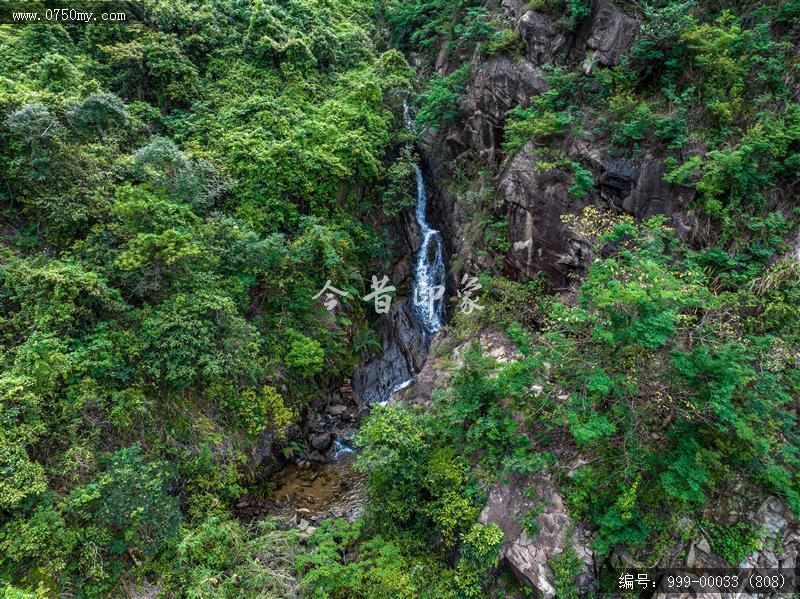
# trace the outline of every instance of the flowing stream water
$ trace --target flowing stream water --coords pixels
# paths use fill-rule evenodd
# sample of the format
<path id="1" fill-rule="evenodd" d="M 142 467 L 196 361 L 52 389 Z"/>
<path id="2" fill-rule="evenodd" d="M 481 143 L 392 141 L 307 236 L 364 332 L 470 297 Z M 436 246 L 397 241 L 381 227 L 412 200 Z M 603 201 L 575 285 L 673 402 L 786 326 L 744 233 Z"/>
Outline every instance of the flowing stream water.
<path id="1" fill-rule="evenodd" d="M 416 179 L 417 191 L 416 218 L 422 237 L 422 242 L 417 255 L 413 291 L 413 300 L 417 315 L 426 332 L 430 335 L 434 334 L 441 329 L 444 310 L 445 278 L 442 237 L 439 231 L 431 228 L 427 221 L 427 193 L 424 179 L 420 166 L 412 164 Z"/>
<path id="2" fill-rule="evenodd" d="M 415 214 L 421 242 L 415 257 L 411 297 L 394 312 L 389 326 L 404 334 L 391 336 L 388 344 L 384 341 L 384 355 L 367 366 L 361 397 L 365 403 L 387 404 L 395 394 L 414 384 L 415 362 L 419 369 L 423 363 L 433 336 L 442 328 L 444 316 L 446 277 L 442 234 L 431 226 L 427 220 L 428 196 L 423 172 L 419 164 L 411 164 L 416 180 L 416 203 Z M 283 469 L 273 481 L 275 486 L 271 495 L 272 512 L 286 515 L 297 513 L 320 517 L 327 515 L 352 517 L 359 512 L 363 501 L 363 477 L 352 471 L 353 450 L 336 438 L 330 453 L 330 461 L 301 467 L 293 464 Z M 414 124 L 409 114 L 408 107 L 404 105 L 404 117 L 407 128 L 414 132 Z M 418 358 L 408 360 L 409 350 L 415 353 Z M 396 341 L 401 336 L 405 343 Z"/>
<path id="3" fill-rule="evenodd" d="M 445 290 L 446 286 L 442 236 L 440 232 L 429 225 L 427 218 L 428 196 L 422 169 L 416 164 L 411 164 L 416 180 L 417 199 L 415 214 L 421 237 L 421 243 L 416 255 L 412 294 L 412 312 L 425 334 L 424 345 L 428 345 L 433 335 L 441 329 L 444 315 Z M 413 384 L 413 376 L 395 384 L 391 387 L 383 400 L 377 403 L 385 406 L 395 394 Z M 405 112 L 407 127 L 414 128 L 406 108 Z"/>

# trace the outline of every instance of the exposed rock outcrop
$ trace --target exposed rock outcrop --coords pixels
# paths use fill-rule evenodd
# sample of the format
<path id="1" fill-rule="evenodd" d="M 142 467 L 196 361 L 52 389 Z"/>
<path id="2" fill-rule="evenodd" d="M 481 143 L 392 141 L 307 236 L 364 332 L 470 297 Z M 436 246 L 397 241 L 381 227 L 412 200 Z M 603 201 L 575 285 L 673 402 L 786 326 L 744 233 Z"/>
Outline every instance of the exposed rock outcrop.
<path id="1" fill-rule="evenodd" d="M 800 523 L 786 503 L 778 498 L 771 496 L 762 503 L 755 514 L 753 521 L 754 528 L 760 532 L 759 549 L 745 559 L 740 565 L 747 568 L 761 568 L 794 570 L 797 564 L 798 551 L 800 550 Z"/>
<path id="2" fill-rule="evenodd" d="M 570 273 L 580 273 L 591 257 L 581 240 L 562 223 L 562 215 L 578 213 L 590 202 L 642 218 L 665 213 L 681 235 L 688 236 L 694 223 L 683 213 L 683 207 L 694 198 L 691 188 L 664 182 L 666 166 L 663 158 L 650 154 L 633 162 L 608 157 L 602 140 L 592 139 L 593 123 L 584 123 L 582 136 L 565 136 L 564 151 L 571 160 L 590 167 L 595 177 L 596 185 L 585 198 L 574 198 L 567 192 L 574 179 L 573 173 L 560 166 L 546 171 L 537 170 L 537 162 L 546 156 L 537 156 L 536 148 L 530 144 L 513 156 L 507 157 L 503 148 L 507 115 L 511 108 L 528 106 L 532 97 L 548 89 L 543 66 L 549 64 L 580 64 L 588 75 L 595 65 L 616 66 L 634 44 L 640 26 L 635 16 L 628 14 L 608 0 L 594 0 L 587 18 L 573 31 L 568 31 L 545 9 L 536 9 L 521 0 L 503 0 L 499 17 L 515 25 L 524 45 L 524 56 L 515 56 L 502 52 L 486 57 L 474 66 L 461 107 L 464 119 L 444 128 L 433 142 L 443 155 L 434 160 L 443 166 L 439 171 L 445 178 L 454 172 L 453 164 L 461 160 L 474 167 L 474 158 L 493 169 L 500 165 L 493 183 L 481 183 L 483 189 L 494 187 L 504 203 L 511 245 L 506 258 L 507 274 L 522 279 L 545 273 L 556 288 L 567 286 Z M 445 181 L 439 181 L 446 214 L 451 246 L 460 259 L 485 268 L 489 264 L 463 241 L 476 225 L 462 215 Z"/>
<path id="3" fill-rule="evenodd" d="M 568 39 L 560 33 L 551 19 L 534 10 L 529 10 L 522 15 L 519 21 L 519 30 L 526 47 L 526 58 L 536 65 L 553 62 L 558 54 L 568 45 Z"/>
<path id="4" fill-rule="evenodd" d="M 588 589 L 595 578 L 594 555 L 590 548 L 591 537 L 580 524 L 571 520 L 563 500 L 548 473 L 542 472 L 531 476 L 512 474 L 507 481 L 498 482 L 492 489 L 478 521 L 484 524 L 496 524 L 504 533 L 505 541 L 501 551 L 501 557 L 522 583 L 532 588 L 539 597 L 554 597 L 553 574 L 546 563 L 569 548 L 584 562 L 585 568 L 575 581 L 580 589 Z M 434 389 L 448 386 L 452 376 L 450 370 L 443 367 L 445 363 L 457 367 L 462 363 L 464 354 L 474 342 L 479 343 L 485 355 L 490 356 L 500 363 L 512 362 L 518 357 L 515 345 L 498 328 L 490 328 L 483 331 L 472 340 L 456 344 L 452 339 L 441 333 L 434 341 L 427 362 L 418 376 L 415 385 L 407 394 L 419 404 L 429 403 Z M 536 532 L 525 530 L 522 523 L 531 510 L 535 510 Z"/>
<path id="5" fill-rule="evenodd" d="M 597 0 L 593 3 L 590 15 L 585 24 L 582 33 L 587 36 L 583 45 L 585 54 L 583 65 L 584 70 L 587 74 L 591 72 L 593 65 L 598 63 L 605 66 L 615 66 L 619 64 L 621 58 L 630 48 L 634 42 L 639 28 L 639 22 L 606 0 Z"/>
<path id="6" fill-rule="evenodd" d="M 572 550 L 586 565 L 576 581 L 579 588 L 586 592 L 594 579 L 594 555 L 589 546 L 590 538 L 581 527 L 570 519 L 563 499 L 548 476 L 542 472 L 532 477 L 510 476 L 507 484 L 502 481 L 491 490 L 486 506 L 482 512 L 479 521 L 484 524 L 496 524 L 504 532 L 505 542 L 501 551 L 501 556 L 521 582 L 531 587 L 539 597 L 549 598 L 557 595 L 553 584 L 553 575 L 546 563 L 566 550 Z M 522 520 L 532 510 L 539 515 L 535 516 L 536 531 L 523 529 Z"/>
<path id="7" fill-rule="evenodd" d="M 542 77 L 542 70 L 527 61 L 518 61 L 506 54 L 499 54 L 492 57 L 485 63 L 475 68 L 467 87 L 468 93 L 463 103 L 463 112 L 467 115 L 464 125 L 462 138 L 464 145 L 478 151 L 479 155 L 488 162 L 493 162 L 499 155 L 503 141 L 503 136 L 506 114 L 512 107 L 528 105 L 531 97 L 545 90 L 547 86 Z"/>
<path id="8" fill-rule="evenodd" d="M 666 171 L 666 165 L 664 161 L 647 154 L 637 169 L 638 175 L 635 186 L 627 196 L 621 199 L 621 207 L 627 212 L 639 218 L 648 218 L 658 214 L 673 215 L 679 212 L 686 203 L 693 199 L 695 194 L 694 189 L 687 187 L 683 187 L 664 181 L 663 177 Z"/>
<path id="9" fill-rule="evenodd" d="M 533 277 L 540 271 L 545 272 L 556 286 L 566 286 L 569 274 L 582 268 L 588 257 L 588 252 L 578 237 L 565 227 L 561 220 L 563 214 L 578 213 L 588 204 L 587 200 L 574 198 L 567 192 L 570 185 L 568 175 L 559 169 L 545 170 L 538 166 L 539 159 L 533 144 L 529 142 L 510 162 L 500 176 L 498 187 L 507 207 L 510 240 L 513 245 L 508 255 L 509 264 L 524 276 Z"/>
<path id="10" fill-rule="evenodd" d="M 366 403 L 379 402 L 384 401 L 392 388 L 398 383 L 410 378 L 412 374 L 421 368 L 428 348 L 428 342 L 423 331 L 411 311 L 410 300 L 406 299 L 381 321 L 379 325 L 383 350 L 380 357 L 356 368 L 352 381 L 354 392 Z"/>

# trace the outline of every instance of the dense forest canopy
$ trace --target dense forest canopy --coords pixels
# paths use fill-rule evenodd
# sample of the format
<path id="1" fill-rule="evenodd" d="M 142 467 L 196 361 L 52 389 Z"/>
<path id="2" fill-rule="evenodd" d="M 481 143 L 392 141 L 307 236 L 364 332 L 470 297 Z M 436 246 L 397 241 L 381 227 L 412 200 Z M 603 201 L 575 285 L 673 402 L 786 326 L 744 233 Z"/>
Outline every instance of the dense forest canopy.
<path id="1" fill-rule="evenodd" d="M 349 377 L 358 363 L 382 347 L 375 316 L 362 301 L 330 312 L 314 297 L 329 280 L 357 298 L 369 293 L 370 276 L 392 268 L 393 226 L 414 204 L 414 143 L 434 153 L 451 144 L 481 67 L 498 56 L 522 62 L 527 42 L 499 2 L 467 0 L 146 0 L 143 22 L 0 24 L 0 585 L 5 597 L 503 597 L 528 592 L 498 563 L 505 536 L 497 524 L 477 522 L 493 484 L 548 472 L 574 522 L 588 530 L 597 562 L 625 557 L 661 566 L 674 543 L 706 535 L 715 553 L 734 566 L 759 547 L 759 532 L 746 520 L 715 522 L 712 508 L 735 487 L 746 497 L 769 493 L 800 515 L 798 404 L 800 397 L 800 263 L 797 187 L 800 180 L 800 5 L 795 1 L 746 3 L 667 0 L 618 4 L 639 22 L 630 49 L 614 66 L 583 63 L 565 52 L 541 68 L 541 92 L 504 114 L 494 163 L 465 150 L 445 183 L 469 214 L 469 229 L 448 232 L 480 268 L 483 310 L 469 316 L 455 313 L 428 359 L 449 373 L 430 401 L 377 407 L 360 424 L 357 468 L 367 477 L 368 506 L 356 522 L 326 521 L 309 539 L 272 517 L 246 521 L 232 515 L 239 497 L 263 481 L 262 453 L 276 451 L 285 460 L 308 449 L 296 435 L 309 404 Z M 509 164 L 533 154 L 535 176 L 562 177 L 566 196 L 587 205 L 560 218 L 578 237 L 591 262 L 560 289 L 544 276 L 520 276 L 508 268 L 509 224 L 493 182 Z M 691 191 L 692 234 L 678 234 L 665 215 L 633 216 L 603 196 L 598 164 L 572 150 L 583 142 L 611 160 L 662 159 L 664 182 Z M 524 7 L 552 23 L 553 36 L 579 38 L 596 5 L 583 0 L 535 0 Z M 582 560 L 567 546 L 548 566 L 558 597 L 575 597 Z M 514 345 L 514 360 L 497 361 L 479 343 L 487 329 L 498 330 Z M 519 523 L 531 537 L 539 532 L 540 505 Z M 415 114 L 417 135 L 403 125 L 406 98 Z M 580 456 L 582 468 L 570 469 L 566 457 Z"/>
<path id="2" fill-rule="evenodd" d="M 104 596 L 126 568 L 174 549 L 179 528 L 238 496 L 239 469 L 256 443 L 286 434 L 307 395 L 349 372 L 370 335 L 358 306 L 333 318 L 312 298 L 328 278 L 361 292 L 361 271 L 381 263 L 381 239 L 368 220 L 381 213 L 378 195 L 400 103 L 412 73 L 401 53 L 376 47 L 374 7 L 371 2 L 148 2 L 146 22 L 121 24 L 44 24 L 0 27 L 3 242 L 0 261 L 2 430 L 0 443 L 3 576 L 34 588 Z"/>

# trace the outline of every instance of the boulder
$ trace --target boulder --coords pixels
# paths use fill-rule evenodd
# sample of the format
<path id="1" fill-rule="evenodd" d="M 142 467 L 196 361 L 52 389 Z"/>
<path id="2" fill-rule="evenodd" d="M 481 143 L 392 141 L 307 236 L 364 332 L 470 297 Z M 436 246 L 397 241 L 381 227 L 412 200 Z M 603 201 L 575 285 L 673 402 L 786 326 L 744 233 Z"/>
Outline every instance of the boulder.
<path id="1" fill-rule="evenodd" d="M 640 177 L 640 166 L 629 160 L 623 159 L 611 159 L 605 165 L 605 169 L 598 181 L 600 189 L 601 196 L 610 200 L 620 207 L 624 201 L 630 194 Z"/>
<path id="2" fill-rule="evenodd" d="M 335 404 L 327 407 L 327 412 L 331 417 L 340 419 L 345 418 L 349 416 L 349 411 L 346 405 L 340 404 Z"/>
<path id="3" fill-rule="evenodd" d="M 556 56 L 567 44 L 567 38 L 559 32 L 554 23 L 547 17 L 534 10 L 529 10 L 519 19 L 519 30 L 526 47 L 526 58 L 535 65 L 540 65 L 553 62 Z"/>
<path id="4" fill-rule="evenodd" d="M 331 445 L 332 441 L 332 434 L 329 432 L 325 432 L 320 434 L 312 436 L 310 439 L 310 443 L 313 449 L 320 452 L 324 451 Z"/>
<path id="5" fill-rule="evenodd" d="M 554 598 L 553 574 L 547 565 L 548 561 L 560 554 L 567 548 L 571 548 L 585 564 L 584 570 L 575 581 L 582 591 L 588 590 L 594 578 L 594 556 L 589 546 L 591 539 L 579 525 L 574 525 L 567 512 L 563 499 L 547 474 L 541 473 L 530 478 L 515 474 L 510 476 L 507 483 L 500 483 L 491 490 L 487 503 L 479 518 L 481 524 L 496 524 L 504 533 L 505 541 L 501 551 L 501 555 L 520 582 L 532 588 L 537 597 Z M 529 534 L 521 525 L 522 518 L 533 508 L 541 511 L 536 519 L 539 529 L 535 534 Z M 528 489 L 536 489 L 536 497 L 531 499 Z"/>
<path id="6" fill-rule="evenodd" d="M 463 363 L 463 355 L 472 345 L 474 338 L 466 342 L 455 345 L 453 338 L 448 336 L 446 330 L 437 335 L 432 344 L 428 359 L 422 369 L 415 378 L 415 382 L 410 394 L 417 403 L 425 405 L 430 403 L 433 393 L 436 389 L 448 387 L 453 377 L 453 370 L 450 366 L 460 367 Z M 477 335 L 477 340 L 480 344 L 484 354 L 492 357 L 500 363 L 507 363 L 514 360 L 517 356 L 515 344 L 496 327 L 490 327 Z M 444 359 L 449 356 L 449 360 Z"/>

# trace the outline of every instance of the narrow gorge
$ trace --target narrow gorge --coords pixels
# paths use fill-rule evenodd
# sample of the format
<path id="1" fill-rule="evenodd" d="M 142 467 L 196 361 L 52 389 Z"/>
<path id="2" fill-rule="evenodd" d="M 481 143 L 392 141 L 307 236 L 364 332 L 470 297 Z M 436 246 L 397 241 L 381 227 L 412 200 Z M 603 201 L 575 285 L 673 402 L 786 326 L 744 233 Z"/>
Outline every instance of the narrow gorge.
<path id="1" fill-rule="evenodd" d="M 121 4 L 113 20 L 56 2 L 0 4 L 0 597 L 4 599 L 94 598 L 569 599 L 637 595 L 657 597 L 780 597 L 795 592 L 800 520 L 800 3 L 794 0 L 147 0 Z"/>

